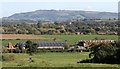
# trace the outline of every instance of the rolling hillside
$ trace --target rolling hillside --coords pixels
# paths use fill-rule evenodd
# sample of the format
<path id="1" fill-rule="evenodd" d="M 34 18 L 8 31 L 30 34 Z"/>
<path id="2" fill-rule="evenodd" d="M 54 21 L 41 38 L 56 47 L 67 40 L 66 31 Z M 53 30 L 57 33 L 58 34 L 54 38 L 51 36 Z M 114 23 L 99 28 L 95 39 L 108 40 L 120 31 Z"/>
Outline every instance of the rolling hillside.
<path id="1" fill-rule="evenodd" d="M 17 19 L 22 20 L 20 19 L 29 20 L 34 20 L 34 21 L 39 20 L 43 20 L 58 21 L 63 21 L 71 19 L 78 19 L 82 18 L 93 19 L 107 19 L 112 18 L 110 19 L 117 18 L 117 13 L 107 12 L 103 12 L 91 11 L 87 11 L 73 10 L 37 10 L 32 12 L 17 13 L 14 14 L 8 17 L 4 17 L 6 18 L 13 19 Z"/>

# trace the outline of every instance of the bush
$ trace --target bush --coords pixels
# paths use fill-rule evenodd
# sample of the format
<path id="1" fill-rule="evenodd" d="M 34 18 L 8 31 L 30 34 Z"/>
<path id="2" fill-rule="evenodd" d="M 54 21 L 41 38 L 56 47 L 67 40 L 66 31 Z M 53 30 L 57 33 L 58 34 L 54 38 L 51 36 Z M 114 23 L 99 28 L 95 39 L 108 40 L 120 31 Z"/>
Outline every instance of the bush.
<path id="1" fill-rule="evenodd" d="M 116 55 L 116 47 L 112 46 L 113 45 L 103 44 L 98 44 L 100 45 L 96 45 L 91 48 L 91 52 L 92 51 L 89 55 L 89 57 L 93 56 L 92 60 L 93 60 L 94 63 L 115 63 L 116 61 L 116 57 L 115 59 Z"/>
<path id="2" fill-rule="evenodd" d="M 68 49 L 69 47 L 68 43 L 67 45 L 66 43 L 64 46 L 64 49 Z"/>
<path id="3" fill-rule="evenodd" d="M 18 48 L 16 48 L 15 51 L 15 53 L 20 53 L 22 51 Z"/>
<path id="4" fill-rule="evenodd" d="M 3 54 L 4 53 L 9 53 L 9 52 L 4 46 L 2 49 Z"/>
<path id="5" fill-rule="evenodd" d="M 12 54 L 3 54 L 2 57 L 2 61 L 11 61 L 15 60 L 15 56 Z"/>
<path id="6" fill-rule="evenodd" d="M 107 44 L 100 44 L 98 45 L 94 45 L 91 49 L 91 54 L 90 52 L 89 57 L 92 59 L 86 59 L 76 63 L 101 63 L 114 64 L 120 64 L 120 48 Z"/>

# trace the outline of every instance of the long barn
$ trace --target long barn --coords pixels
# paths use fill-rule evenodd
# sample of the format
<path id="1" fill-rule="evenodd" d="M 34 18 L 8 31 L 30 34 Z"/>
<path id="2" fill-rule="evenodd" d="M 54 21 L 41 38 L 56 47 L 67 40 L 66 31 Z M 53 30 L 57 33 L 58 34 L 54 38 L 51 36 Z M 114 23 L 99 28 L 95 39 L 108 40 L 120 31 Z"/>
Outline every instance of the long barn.
<path id="1" fill-rule="evenodd" d="M 64 47 L 65 43 L 63 42 L 39 42 L 38 44 L 37 42 L 38 48 L 43 49 L 43 48 L 48 49 L 46 48 L 53 49 L 64 49 Z"/>
<path id="2" fill-rule="evenodd" d="M 64 42 L 37 42 L 33 44 L 37 44 L 39 50 L 40 49 L 64 49 L 64 45 L 67 43 Z M 16 46 L 17 47 L 23 47 L 25 50 L 25 47 L 26 43 L 24 42 L 19 42 L 21 43 L 17 43 Z"/>
<path id="3" fill-rule="evenodd" d="M 115 43 L 115 41 L 113 40 L 79 40 L 76 44 L 79 46 L 87 47 L 87 48 L 91 46 L 93 44 L 98 44 L 102 43 L 109 44 Z"/>

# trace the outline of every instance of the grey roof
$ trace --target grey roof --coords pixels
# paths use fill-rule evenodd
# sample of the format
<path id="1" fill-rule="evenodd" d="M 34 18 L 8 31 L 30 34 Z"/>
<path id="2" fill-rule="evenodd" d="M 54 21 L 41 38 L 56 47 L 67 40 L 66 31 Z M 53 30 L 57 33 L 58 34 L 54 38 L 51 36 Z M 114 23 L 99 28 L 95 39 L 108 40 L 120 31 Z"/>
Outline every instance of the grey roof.
<path id="1" fill-rule="evenodd" d="M 67 43 L 63 42 L 36 42 L 32 44 L 37 44 L 39 46 L 63 46 Z M 19 42 L 21 43 L 17 43 L 16 46 L 20 46 L 25 47 L 26 43 L 27 42 Z"/>
<path id="2" fill-rule="evenodd" d="M 66 44 L 63 42 L 40 42 L 36 44 L 38 44 L 38 46 L 64 46 Z"/>
<path id="3" fill-rule="evenodd" d="M 19 42 L 21 43 L 17 43 L 16 46 L 20 46 L 25 47 L 26 43 L 27 42 Z"/>

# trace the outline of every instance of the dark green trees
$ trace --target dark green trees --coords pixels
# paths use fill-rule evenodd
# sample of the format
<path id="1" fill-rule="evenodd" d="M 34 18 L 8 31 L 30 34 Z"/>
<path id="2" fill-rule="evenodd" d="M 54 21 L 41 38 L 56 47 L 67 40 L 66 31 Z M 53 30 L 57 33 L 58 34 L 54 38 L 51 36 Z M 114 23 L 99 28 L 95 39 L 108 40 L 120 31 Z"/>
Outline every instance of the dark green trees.
<path id="1" fill-rule="evenodd" d="M 89 55 L 90 59 L 92 55 L 93 59 L 92 57 L 91 62 L 96 63 L 118 63 L 119 59 L 120 59 L 119 55 L 120 51 L 119 49 L 116 49 L 118 48 L 111 45 L 105 44 L 98 44 L 100 45 L 96 45 L 91 48 L 91 53 Z"/>
<path id="2" fill-rule="evenodd" d="M 27 42 L 26 40 L 26 44 L 25 48 L 27 49 L 27 54 L 28 52 L 31 56 L 33 52 L 36 52 L 37 48 L 37 44 L 33 44 L 33 42 L 29 40 Z"/>
<path id="3" fill-rule="evenodd" d="M 119 63 L 120 65 L 120 48 L 116 50 L 118 52 L 114 55 L 116 55 L 116 63 Z"/>

